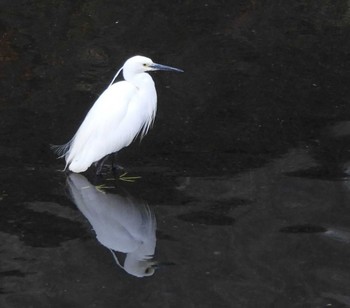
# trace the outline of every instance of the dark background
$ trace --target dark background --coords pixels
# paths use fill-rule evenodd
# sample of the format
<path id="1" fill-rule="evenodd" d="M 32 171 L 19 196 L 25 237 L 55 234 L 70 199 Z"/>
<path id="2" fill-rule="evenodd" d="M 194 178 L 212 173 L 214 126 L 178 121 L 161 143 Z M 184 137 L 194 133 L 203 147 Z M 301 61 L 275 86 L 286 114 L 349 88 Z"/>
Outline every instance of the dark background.
<path id="1" fill-rule="evenodd" d="M 0 274 L 1 287 L 0 302 L 2 307 L 177 307 L 350 307 L 349 280 L 349 200 L 348 181 L 350 97 L 349 84 L 350 14 L 348 1 L 271 1 L 59 1 L 2 1 L 0 5 L 0 76 L 1 90 L 0 142 L 1 172 L 0 231 L 3 244 L 0 253 L 3 264 Z M 65 194 L 65 174 L 56 171 L 64 167 L 63 159 L 58 161 L 48 145 L 65 143 L 72 137 L 90 107 L 126 59 L 137 54 L 148 56 L 156 62 L 184 69 L 184 74 L 160 72 L 152 73 L 158 93 L 158 111 L 154 127 L 140 145 L 138 141 L 120 153 L 120 162 L 133 173 L 142 175 L 142 181 L 124 186 L 127 190 L 148 202 L 155 212 L 158 223 L 158 255 L 177 264 L 141 281 L 117 269 L 107 251 L 94 240 L 94 234 Z"/>

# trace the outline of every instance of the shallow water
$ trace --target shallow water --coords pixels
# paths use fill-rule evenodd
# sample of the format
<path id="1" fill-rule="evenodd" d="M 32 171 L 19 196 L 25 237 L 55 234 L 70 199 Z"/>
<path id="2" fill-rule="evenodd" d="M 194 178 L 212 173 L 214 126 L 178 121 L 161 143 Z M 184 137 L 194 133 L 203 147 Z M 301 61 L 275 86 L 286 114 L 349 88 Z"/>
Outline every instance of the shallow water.
<path id="1" fill-rule="evenodd" d="M 66 1 L 2 1 L 0 13 L 1 100 L 0 167 L 0 236 L 1 240 L 0 307 L 298 307 L 350 307 L 349 278 L 350 231 L 349 138 L 349 13 L 347 1 L 297 1 L 287 4 L 274 1 L 206 2 L 187 1 L 174 3 L 97 1 L 74 2 Z M 158 93 L 158 113 L 154 127 L 141 144 L 137 142 L 120 153 L 119 160 L 131 176 L 142 176 L 134 182 L 104 177 L 97 183 L 92 170 L 82 175 L 67 174 L 59 171 L 64 167 L 63 161 L 56 159 L 49 146 L 66 142 L 74 133 L 90 106 L 107 85 L 126 58 L 138 53 L 151 57 L 154 61 L 184 69 L 185 74 L 153 73 Z"/>

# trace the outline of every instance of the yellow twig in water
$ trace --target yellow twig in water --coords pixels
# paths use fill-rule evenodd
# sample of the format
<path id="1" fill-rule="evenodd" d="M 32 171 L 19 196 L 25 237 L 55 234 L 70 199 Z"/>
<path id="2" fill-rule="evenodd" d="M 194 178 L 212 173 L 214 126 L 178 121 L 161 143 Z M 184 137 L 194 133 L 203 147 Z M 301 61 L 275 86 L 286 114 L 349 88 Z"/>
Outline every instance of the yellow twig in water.
<path id="1" fill-rule="evenodd" d="M 105 192 L 104 189 L 111 189 L 115 188 L 112 186 L 107 186 L 104 184 L 99 185 L 95 186 L 95 189 L 100 192 L 104 194 L 106 194 L 106 190 Z"/>
<path id="2" fill-rule="evenodd" d="M 127 182 L 131 182 L 132 183 L 141 178 L 141 176 L 126 176 L 127 174 L 127 172 L 124 172 L 123 174 L 119 176 L 119 180 Z"/>

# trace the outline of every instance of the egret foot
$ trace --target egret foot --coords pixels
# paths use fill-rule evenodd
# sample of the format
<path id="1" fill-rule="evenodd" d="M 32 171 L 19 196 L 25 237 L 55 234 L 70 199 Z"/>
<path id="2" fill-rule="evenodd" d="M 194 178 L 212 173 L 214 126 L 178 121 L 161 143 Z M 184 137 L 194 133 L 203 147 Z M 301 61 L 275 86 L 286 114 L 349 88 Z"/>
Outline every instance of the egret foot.
<path id="1" fill-rule="evenodd" d="M 127 173 L 124 167 L 120 165 L 116 164 L 112 164 L 112 171 L 114 178 L 118 178 L 122 175 Z"/>
<path id="2" fill-rule="evenodd" d="M 103 175 L 103 173 L 104 165 L 109 156 L 109 154 L 105 156 L 100 160 L 96 162 L 95 161 L 96 171 L 96 175 L 98 176 Z"/>

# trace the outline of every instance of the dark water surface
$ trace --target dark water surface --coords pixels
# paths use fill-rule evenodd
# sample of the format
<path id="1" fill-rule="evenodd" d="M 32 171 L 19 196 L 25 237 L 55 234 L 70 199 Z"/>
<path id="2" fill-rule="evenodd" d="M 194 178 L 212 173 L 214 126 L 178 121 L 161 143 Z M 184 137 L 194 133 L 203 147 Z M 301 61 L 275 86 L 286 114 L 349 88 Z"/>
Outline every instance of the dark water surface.
<path id="1" fill-rule="evenodd" d="M 37 1 L 2 0 L 0 4 L 0 81 L 1 85 L 0 160 L 0 308 L 47 307 L 350 307 L 350 35 L 350 3 L 346 1 L 244 1 Z M 137 182 L 110 181 L 107 176 L 97 184 L 92 172 L 80 175 L 59 172 L 65 162 L 56 159 L 48 144 L 63 144 L 72 137 L 90 107 L 126 59 L 137 53 L 150 57 L 153 61 L 185 69 L 185 74 L 153 73 L 158 93 L 158 111 L 154 127 L 141 144 L 137 142 L 120 153 L 120 163 L 133 175 L 142 176 Z"/>

